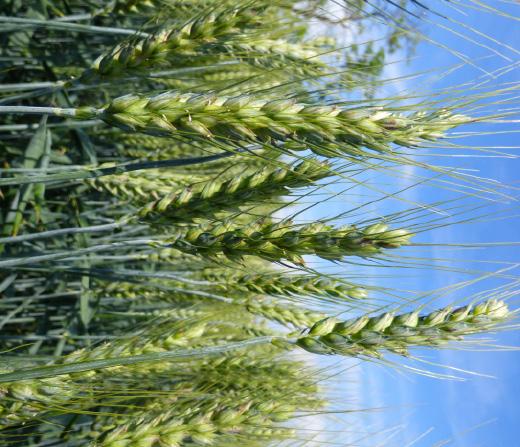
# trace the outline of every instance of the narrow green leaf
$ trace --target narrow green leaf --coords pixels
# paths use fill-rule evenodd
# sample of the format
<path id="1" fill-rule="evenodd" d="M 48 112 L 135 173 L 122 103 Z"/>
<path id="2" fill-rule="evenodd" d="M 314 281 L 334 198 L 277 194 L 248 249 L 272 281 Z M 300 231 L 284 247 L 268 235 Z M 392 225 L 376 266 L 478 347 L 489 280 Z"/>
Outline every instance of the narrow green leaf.
<path id="1" fill-rule="evenodd" d="M 12 236 L 17 234 L 23 221 L 23 213 L 29 200 L 33 197 L 34 184 L 24 185 L 18 189 L 6 215 L 2 232 L 3 236 Z M 26 149 L 24 156 L 23 168 L 27 169 L 31 169 L 35 168 L 45 152 L 50 152 L 50 138 L 48 138 L 47 121 L 47 116 L 43 116 L 37 131 L 31 139 Z"/>
<path id="2" fill-rule="evenodd" d="M 37 220 L 41 222 L 42 216 L 41 210 L 45 207 L 45 193 L 46 187 L 45 183 L 38 183 L 34 185 L 34 198 L 35 204 L 34 204 L 36 215 Z M 52 142 L 51 131 L 47 129 L 46 141 L 44 151 L 39 163 L 39 168 L 44 172 L 48 168 L 51 157 L 51 148 Z"/>
<path id="3" fill-rule="evenodd" d="M 75 129 L 74 131 L 79 141 L 83 154 L 83 159 L 87 162 L 93 165 L 97 165 L 97 158 L 95 150 L 92 142 L 86 132 L 81 129 Z"/>

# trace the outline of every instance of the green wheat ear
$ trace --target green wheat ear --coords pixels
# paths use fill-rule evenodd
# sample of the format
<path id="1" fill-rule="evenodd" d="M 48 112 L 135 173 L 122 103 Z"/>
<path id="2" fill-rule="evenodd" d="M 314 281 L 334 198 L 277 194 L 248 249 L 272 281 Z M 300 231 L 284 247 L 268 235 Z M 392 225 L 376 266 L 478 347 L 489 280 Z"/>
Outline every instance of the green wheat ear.
<path id="1" fill-rule="evenodd" d="M 109 124 L 128 130 L 162 136 L 190 135 L 204 139 L 215 139 L 224 141 L 263 141 L 290 142 L 287 148 L 296 150 L 308 148 L 326 156 L 339 155 L 343 153 L 356 156 L 369 156 L 379 152 L 392 152 L 392 144 L 410 147 L 441 138 L 447 130 L 468 122 L 469 118 L 443 110 L 428 113 L 422 112 L 406 115 L 372 108 L 352 109 L 333 106 L 319 106 L 287 100 L 267 100 L 258 95 L 246 95 L 231 97 L 170 91 L 149 97 L 130 94 L 113 100 L 101 110 L 84 112 L 97 116 Z M 366 151 L 365 147 L 375 152 Z"/>
<path id="2" fill-rule="evenodd" d="M 171 25 L 164 25 L 161 30 L 145 37 L 130 39 L 119 44 L 97 57 L 89 69 L 82 73 L 78 81 L 87 82 L 139 75 L 147 76 L 154 70 L 176 67 L 203 65 L 206 59 L 208 67 L 213 61 L 221 64 L 228 61 L 262 67 L 279 67 L 286 69 L 289 62 L 293 69 L 303 73 L 318 73 L 328 68 L 326 64 L 320 62 L 316 59 L 322 49 L 314 42 L 303 43 L 300 36 L 297 42 L 294 41 L 294 29 L 290 24 L 290 19 L 285 19 L 276 9 L 276 2 L 236 2 L 209 4 L 197 15 L 196 7 L 187 20 Z M 269 24 L 270 20 L 281 22 L 279 28 L 275 30 Z"/>
<path id="3" fill-rule="evenodd" d="M 89 69 L 80 77 L 80 81 L 88 81 L 92 79 L 109 77 L 126 76 L 167 65 L 169 58 L 179 55 L 193 55 L 193 52 L 205 45 L 212 44 L 220 40 L 228 41 L 231 37 L 240 33 L 242 29 L 252 27 L 258 24 L 258 16 L 245 8 L 239 7 L 216 13 L 209 13 L 201 17 L 192 19 L 180 27 L 167 28 L 143 39 L 125 42 L 115 47 L 106 54 L 100 55 Z"/>
<path id="4" fill-rule="evenodd" d="M 459 340 L 468 335 L 490 331 L 499 324 L 507 320 L 512 315 L 505 302 L 493 299 L 474 306 L 466 306 L 454 310 L 450 306 L 420 317 L 417 311 L 396 316 L 392 313 L 386 313 L 376 317 L 363 316 L 356 319 L 340 322 L 333 318 L 326 318 L 318 322 L 311 327 L 307 336 L 302 337 L 297 340 L 296 344 L 307 351 L 324 354 L 356 355 L 374 357 L 379 357 L 382 350 L 386 350 L 407 356 L 409 346 L 439 346 L 455 340 Z"/>
<path id="5" fill-rule="evenodd" d="M 177 25 L 167 27 L 144 38 L 130 40 L 117 45 L 106 53 L 98 56 L 90 68 L 78 78 L 78 82 L 90 82 L 98 80 L 132 76 L 138 74 L 146 76 L 152 70 L 183 65 L 206 55 L 211 57 L 228 55 L 233 59 L 255 65 L 282 66 L 284 69 L 288 61 L 298 62 L 304 72 L 312 73 L 324 69 L 326 65 L 315 60 L 321 50 L 311 42 L 306 44 L 289 42 L 280 38 L 269 38 L 270 32 L 261 26 L 267 18 L 265 12 L 268 5 L 263 5 L 253 8 L 254 5 L 244 2 L 244 6 L 232 6 L 212 10 L 189 20 L 181 26 Z"/>
<path id="6" fill-rule="evenodd" d="M 265 167 L 240 173 L 229 180 L 222 180 L 218 178 L 208 181 L 195 184 L 166 195 L 160 199 L 150 203 L 139 211 L 140 216 L 155 220 L 159 218 L 166 221 L 181 220 L 188 220 L 195 217 L 212 215 L 223 209 L 236 208 L 241 205 L 245 205 L 250 202 L 265 200 L 288 191 L 288 188 L 302 187 L 309 185 L 318 180 L 333 174 L 328 164 L 320 163 L 316 160 L 310 159 L 297 164 L 294 168 L 286 167 Z"/>
<path id="7" fill-rule="evenodd" d="M 349 226 L 337 228 L 321 223 L 295 226 L 287 221 L 275 224 L 263 221 L 259 221 L 249 225 L 238 227 L 230 222 L 211 224 L 185 229 L 181 228 L 165 242 L 172 247 L 188 253 L 211 256 L 224 254 L 232 259 L 246 255 L 255 256 L 272 261 L 288 260 L 297 264 L 303 264 L 302 255 L 313 254 L 328 260 L 341 260 L 346 256 L 370 257 L 381 253 L 383 249 L 398 248 L 409 243 L 412 233 L 404 229 L 389 230 L 386 224 L 375 224 L 359 229 L 354 226 Z"/>
<path id="8" fill-rule="evenodd" d="M 367 290 L 359 286 L 344 281 L 319 276 L 287 274 L 274 272 L 267 272 L 263 274 L 255 274 L 251 273 L 241 274 L 232 274 L 228 271 L 222 272 L 215 272 L 209 271 L 202 276 L 211 281 L 216 289 L 231 293 L 235 289 L 265 295 L 292 297 L 290 296 L 308 296 L 306 295 L 328 297 L 332 299 L 352 300 L 362 299 L 368 296 Z"/>

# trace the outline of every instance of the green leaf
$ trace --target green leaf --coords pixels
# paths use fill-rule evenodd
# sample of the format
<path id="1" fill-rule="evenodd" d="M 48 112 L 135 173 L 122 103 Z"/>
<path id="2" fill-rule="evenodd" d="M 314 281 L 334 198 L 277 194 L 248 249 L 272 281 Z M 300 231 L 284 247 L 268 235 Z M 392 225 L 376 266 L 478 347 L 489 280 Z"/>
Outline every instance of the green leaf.
<path id="1" fill-rule="evenodd" d="M 40 221 L 42 218 L 42 209 L 45 208 L 45 193 L 46 187 L 45 183 L 38 183 L 34 185 L 34 205 L 37 218 Z M 40 169 L 44 172 L 48 168 L 51 157 L 51 146 L 52 144 L 51 131 L 47 129 L 46 141 L 43 155 L 42 155 L 38 165 Z"/>
<path id="2" fill-rule="evenodd" d="M 2 231 L 3 236 L 12 236 L 17 234 L 23 221 L 23 213 L 29 200 L 34 196 L 34 184 L 30 183 L 22 186 L 18 189 L 7 213 Z M 47 121 L 47 116 L 43 116 L 41 120 L 38 129 L 30 141 L 25 151 L 23 164 L 23 168 L 27 169 L 31 169 L 35 168 L 45 154 L 47 154 L 47 159 L 50 152 L 50 135 L 46 125 Z"/>
<path id="3" fill-rule="evenodd" d="M 93 165 L 97 165 L 97 158 L 95 150 L 91 140 L 85 131 L 81 129 L 76 129 L 74 131 L 78 138 L 83 154 L 83 159 Z"/>

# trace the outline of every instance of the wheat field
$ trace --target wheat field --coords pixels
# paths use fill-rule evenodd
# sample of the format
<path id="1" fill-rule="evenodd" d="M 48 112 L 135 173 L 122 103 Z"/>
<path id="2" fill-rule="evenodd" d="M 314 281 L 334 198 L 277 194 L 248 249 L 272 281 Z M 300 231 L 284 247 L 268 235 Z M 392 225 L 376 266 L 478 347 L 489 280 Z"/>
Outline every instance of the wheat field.
<path id="1" fill-rule="evenodd" d="M 448 379 L 415 353 L 445 349 L 503 349 L 488 338 L 516 328 L 516 275 L 502 266 L 491 272 L 451 267 L 442 258 L 424 258 L 421 251 L 442 226 L 467 224 L 495 217 L 485 213 L 489 203 L 514 202 L 515 188 L 471 172 L 483 154 L 502 155 L 501 147 L 459 143 L 456 136 L 485 136 L 485 124 L 516 122 L 516 84 L 489 88 L 478 78 L 448 90 L 397 92 L 389 74 L 398 54 L 413 57 L 437 11 L 431 5 L 413 1 L 165 0 L 7 0 L 0 2 L 0 204 L 0 446 L 178 447 L 182 446 L 401 445 L 367 439 L 358 444 L 337 427 L 334 436 L 318 426 L 323 418 L 355 418 L 355 404 L 334 402 L 336 364 L 373 363 L 395 371 Z M 429 293 L 394 286 L 400 275 L 433 274 L 449 272 L 452 285 Z M 514 20 L 504 12 L 479 1 L 452 2 L 469 16 L 475 10 Z M 416 191 L 417 200 L 404 200 L 392 187 Z M 438 200 L 421 196 L 424 184 L 439 192 Z M 461 35 L 468 28 L 450 17 L 450 25 Z M 450 166 L 464 152 L 465 169 Z M 505 283 L 486 288 L 485 281 L 492 277 Z M 457 199 L 440 199 L 446 190 L 457 193 Z M 515 226 L 513 206 L 505 212 Z M 474 63 L 457 52 L 462 65 Z M 480 32 L 480 48 L 490 40 Z M 427 155 L 443 155 L 437 164 Z M 458 290 L 469 290 L 462 300 Z"/>

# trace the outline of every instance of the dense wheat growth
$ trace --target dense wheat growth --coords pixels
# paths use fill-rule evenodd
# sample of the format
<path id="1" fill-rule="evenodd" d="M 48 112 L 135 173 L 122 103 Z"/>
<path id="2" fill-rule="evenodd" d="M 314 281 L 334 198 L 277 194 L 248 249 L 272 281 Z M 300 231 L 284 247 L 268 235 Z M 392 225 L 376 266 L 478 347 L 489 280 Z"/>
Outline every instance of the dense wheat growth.
<path id="1" fill-rule="evenodd" d="M 431 13 L 417 2 L 189 0 L 25 0 L 0 2 L 0 446 L 176 447 L 197 445 L 220 446 L 319 445 L 298 421 L 330 413 L 326 386 L 327 368 L 319 368 L 320 354 L 382 362 L 395 353 L 412 363 L 416 347 L 435 347 L 474 341 L 473 335 L 513 327 L 514 311 L 505 291 L 436 309 L 419 296 L 399 300 L 400 292 L 359 273 L 359 266 L 421 265 L 413 250 L 421 245 L 421 235 L 443 225 L 436 208 L 453 205 L 409 203 L 394 213 L 357 187 L 381 193 L 378 176 L 405 176 L 410 165 L 442 177 L 443 187 L 476 195 L 495 193 L 496 183 L 424 161 L 429 149 L 448 146 L 452 133 L 486 119 L 478 104 L 484 95 L 468 88 L 466 94 L 379 97 L 386 56 L 416 43 L 414 15 Z M 365 45 L 339 40 L 342 35 L 362 36 L 377 28 L 383 36 Z M 330 213 L 308 220 L 304 211 L 331 202 Z M 326 266 L 339 266 L 344 274 L 329 273 Z M 396 199 L 390 191 L 382 193 L 386 203 Z M 343 205 L 341 214 L 333 212 L 338 201 Z"/>

